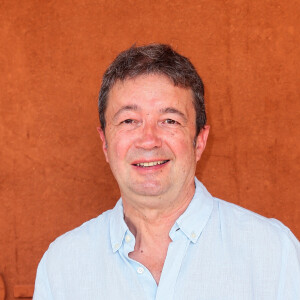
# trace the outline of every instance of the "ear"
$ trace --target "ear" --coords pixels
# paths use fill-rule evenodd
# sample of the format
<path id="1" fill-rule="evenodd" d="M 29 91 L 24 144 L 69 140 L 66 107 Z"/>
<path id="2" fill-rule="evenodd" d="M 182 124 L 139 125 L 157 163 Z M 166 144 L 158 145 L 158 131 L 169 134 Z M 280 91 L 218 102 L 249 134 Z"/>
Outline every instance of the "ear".
<path id="1" fill-rule="evenodd" d="M 107 144 L 104 131 L 100 128 L 102 127 L 97 127 L 97 130 L 99 134 L 100 138 L 102 142 L 102 149 L 105 156 L 107 163 L 108 161 L 107 148 Z"/>
<path id="2" fill-rule="evenodd" d="M 197 137 L 195 141 L 196 143 L 196 161 L 199 161 L 203 152 L 205 148 L 207 139 L 209 134 L 210 127 L 209 125 L 205 125 L 203 129 L 201 129 L 201 130 Z"/>

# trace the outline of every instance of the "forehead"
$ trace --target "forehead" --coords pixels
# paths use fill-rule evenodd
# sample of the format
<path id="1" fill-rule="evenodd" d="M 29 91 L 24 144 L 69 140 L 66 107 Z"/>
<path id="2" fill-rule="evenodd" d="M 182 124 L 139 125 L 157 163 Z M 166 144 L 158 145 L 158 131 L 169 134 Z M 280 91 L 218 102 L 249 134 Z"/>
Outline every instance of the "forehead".
<path id="1" fill-rule="evenodd" d="M 173 81 L 164 75 L 154 74 L 150 74 L 148 75 L 142 75 L 121 81 L 117 81 L 110 90 L 108 97 L 107 109 L 112 109 L 121 105 L 131 105 L 136 104 L 142 107 L 149 106 L 153 108 L 164 105 L 172 105 L 184 107 L 185 106 L 193 106 L 193 93 L 191 89 L 173 85 Z"/>

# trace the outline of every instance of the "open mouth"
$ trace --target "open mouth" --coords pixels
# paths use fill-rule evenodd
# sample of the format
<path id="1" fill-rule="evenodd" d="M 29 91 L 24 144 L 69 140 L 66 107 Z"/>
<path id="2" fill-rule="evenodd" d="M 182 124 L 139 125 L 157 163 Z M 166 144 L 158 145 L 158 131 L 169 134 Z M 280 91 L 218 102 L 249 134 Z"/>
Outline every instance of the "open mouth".
<path id="1" fill-rule="evenodd" d="M 146 162 L 134 164 L 132 165 L 145 168 L 147 167 L 151 167 L 159 165 L 162 165 L 168 162 L 170 160 L 164 160 L 160 161 Z"/>

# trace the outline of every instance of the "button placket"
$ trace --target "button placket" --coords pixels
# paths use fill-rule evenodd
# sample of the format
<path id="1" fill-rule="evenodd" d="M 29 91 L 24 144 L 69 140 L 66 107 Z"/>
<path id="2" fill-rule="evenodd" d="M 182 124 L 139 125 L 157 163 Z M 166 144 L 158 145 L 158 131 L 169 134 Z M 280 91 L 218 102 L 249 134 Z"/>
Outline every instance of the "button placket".
<path id="1" fill-rule="evenodd" d="M 186 253 L 187 249 L 191 242 L 186 235 L 182 235 L 173 241 L 169 246 L 167 255 L 164 266 L 162 272 L 159 285 L 157 291 L 156 300 L 173 299 L 174 295 L 177 277 L 178 277 L 180 268 Z M 175 256 L 177 258 L 174 260 Z"/>

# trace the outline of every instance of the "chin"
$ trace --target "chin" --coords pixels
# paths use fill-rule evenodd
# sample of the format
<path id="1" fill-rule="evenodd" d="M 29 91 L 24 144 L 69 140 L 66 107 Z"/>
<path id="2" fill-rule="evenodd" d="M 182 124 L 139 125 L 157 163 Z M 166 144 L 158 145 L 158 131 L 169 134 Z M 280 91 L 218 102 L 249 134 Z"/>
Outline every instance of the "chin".
<path id="1" fill-rule="evenodd" d="M 167 189 L 167 187 L 165 187 L 160 184 L 155 184 L 151 183 L 147 182 L 149 183 L 139 184 L 133 185 L 131 189 L 135 194 L 138 194 L 142 196 L 159 196 L 164 193 Z"/>

